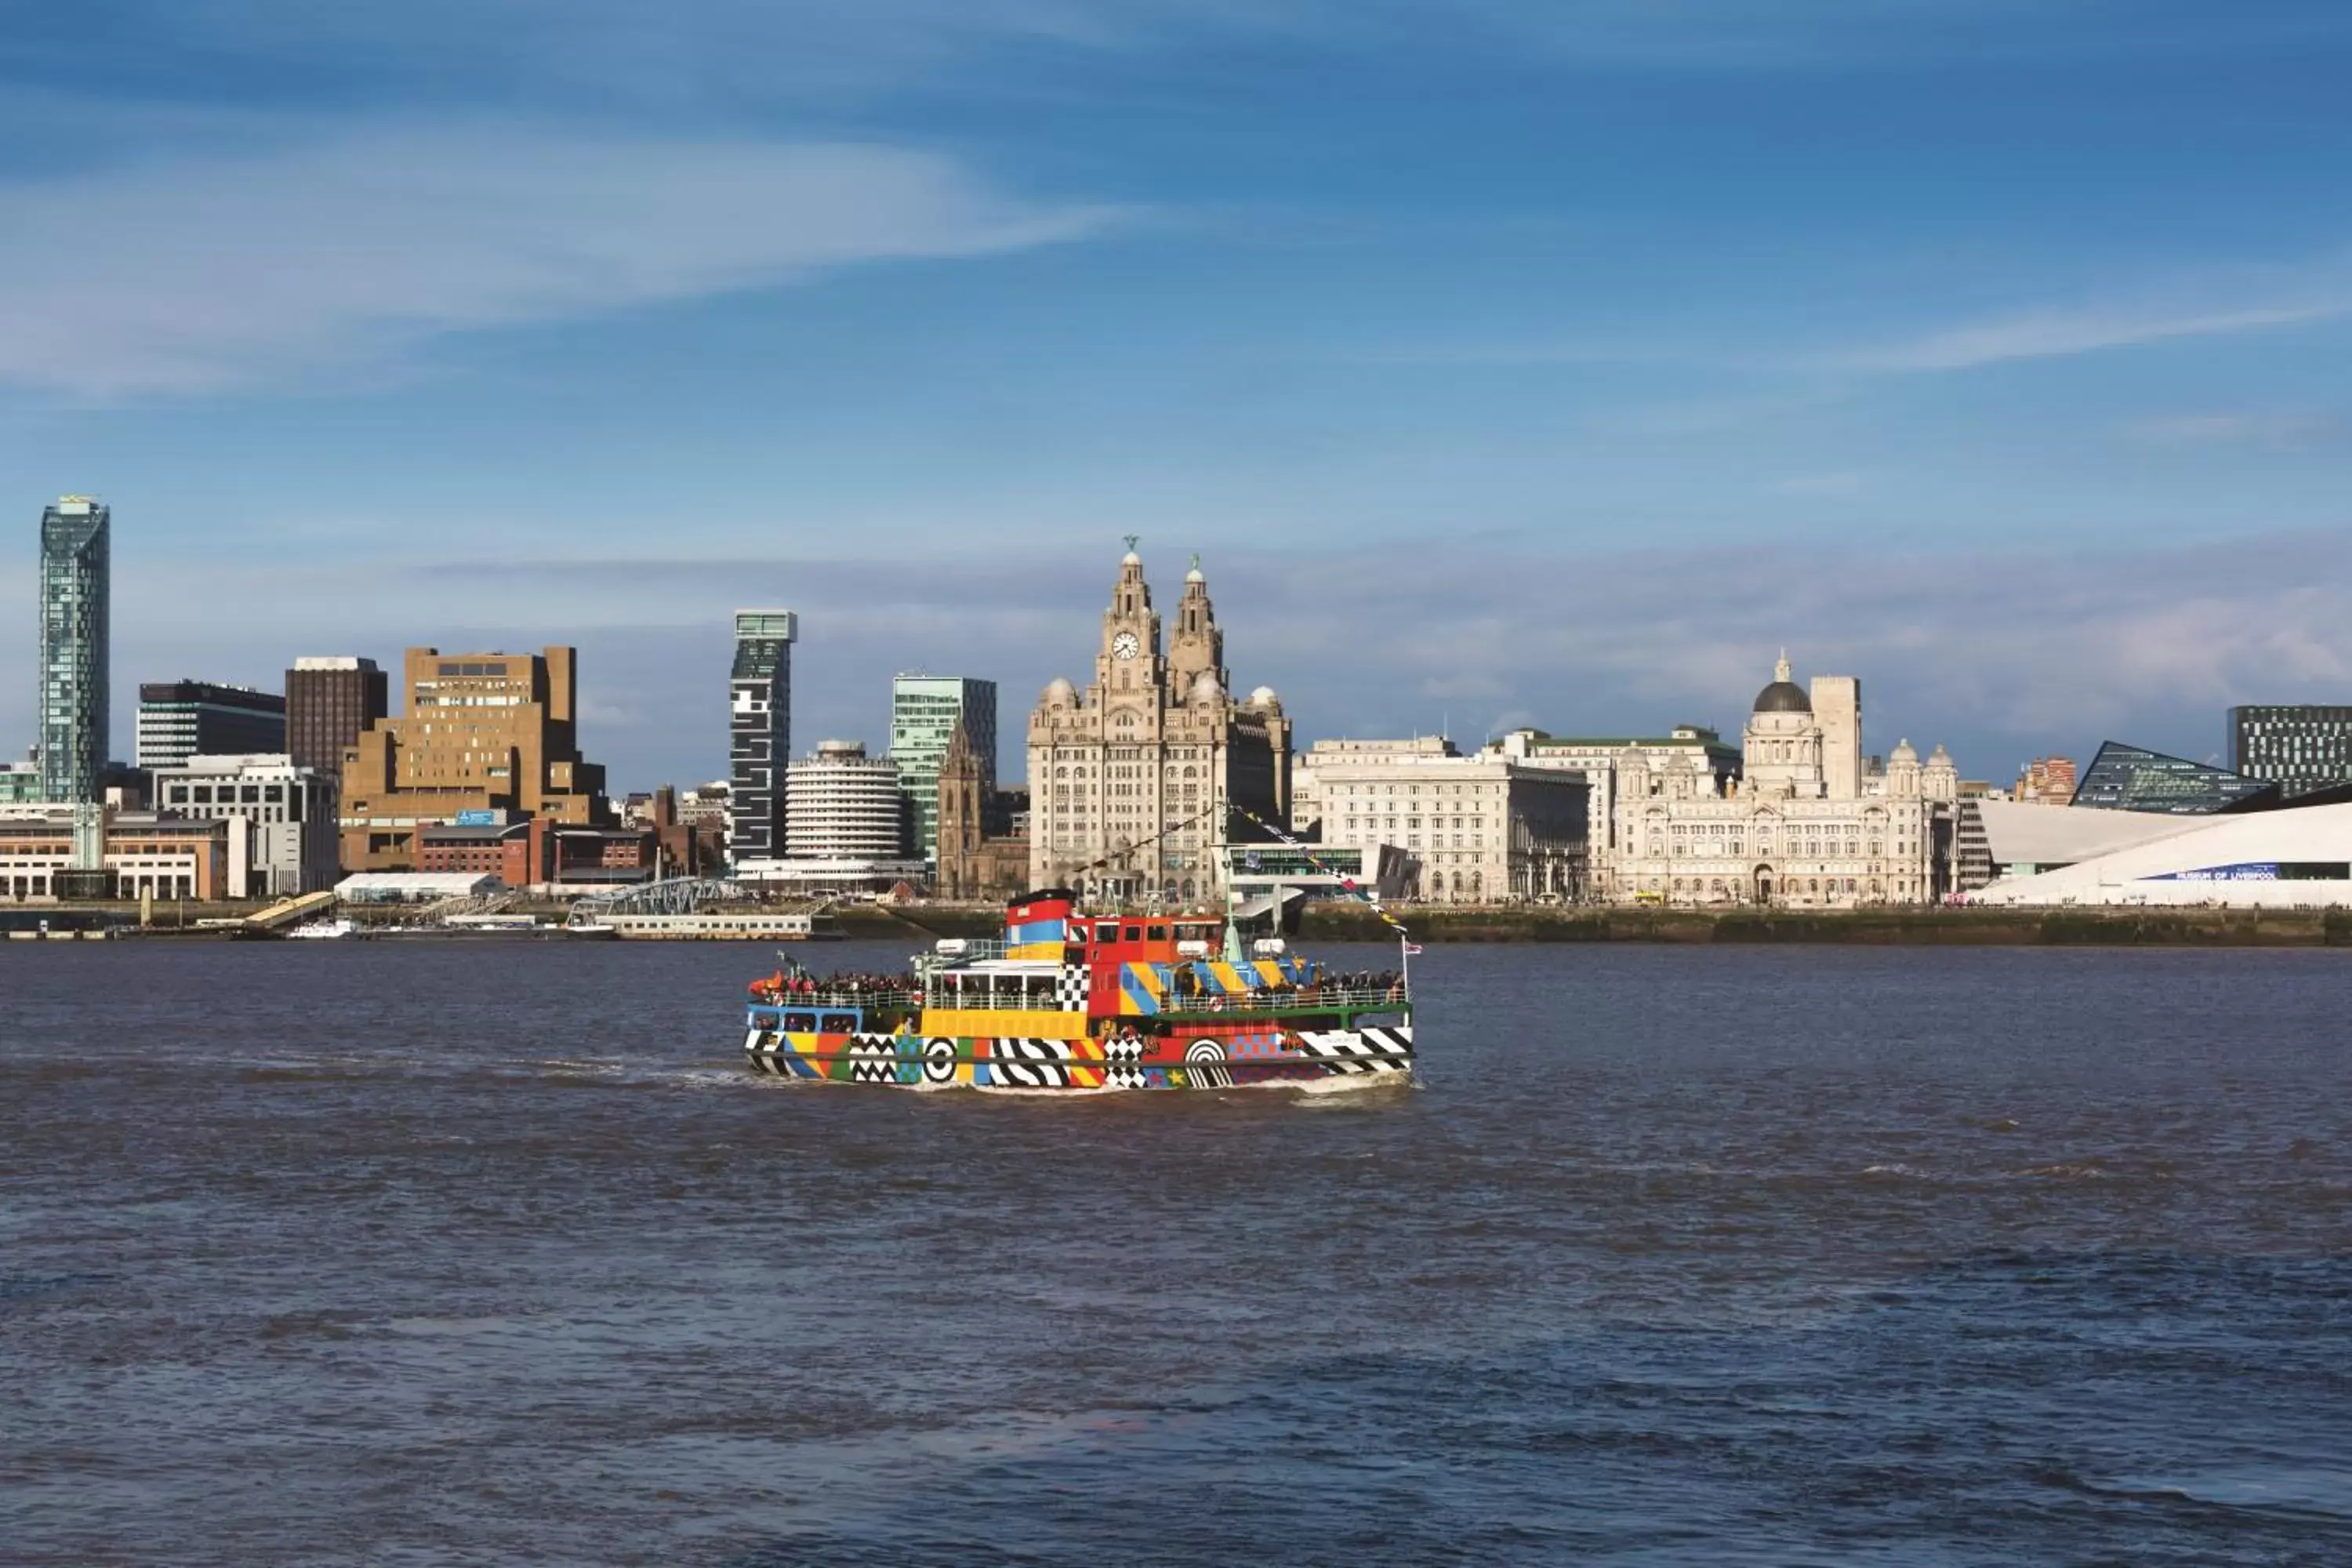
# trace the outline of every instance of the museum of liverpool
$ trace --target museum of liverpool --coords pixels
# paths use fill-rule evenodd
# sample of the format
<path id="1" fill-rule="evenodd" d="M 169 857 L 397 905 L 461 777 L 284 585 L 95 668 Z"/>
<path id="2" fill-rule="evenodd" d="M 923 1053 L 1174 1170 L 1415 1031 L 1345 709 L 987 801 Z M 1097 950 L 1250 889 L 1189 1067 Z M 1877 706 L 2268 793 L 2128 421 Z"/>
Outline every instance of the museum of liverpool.
<path id="1" fill-rule="evenodd" d="M 2270 908 L 2352 906 L 2352 788 L 2336 786 L 2286 798 L 2273 786 L 2204 765 L 2111 744 L 2086 773 L 2070 807 L 1991 798 L 1969 802 L 1961 825 L 1964 856 L 1984 864 L 1990 879 L 1962 895 L 1972 905 L 2185 905 Z"/>

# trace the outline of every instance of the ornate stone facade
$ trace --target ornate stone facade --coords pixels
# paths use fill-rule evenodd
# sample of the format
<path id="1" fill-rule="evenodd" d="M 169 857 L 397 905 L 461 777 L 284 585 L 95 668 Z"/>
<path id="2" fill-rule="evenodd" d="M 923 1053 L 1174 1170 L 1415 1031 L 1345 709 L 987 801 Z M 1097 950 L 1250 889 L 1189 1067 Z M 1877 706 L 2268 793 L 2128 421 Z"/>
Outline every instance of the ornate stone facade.
<path id="1" fill-rule="evenodd" d="M 1001 797 L 990 788 L 982 755 L 973 746 L 966 724 L 958 721 L 940 765 L 935 810 L 935 890 L 940 898 L 958 900 L 993 900 L 1012 897 L 1027 888 L 1029 845 L 1026 834 L 1014 834 Z"/>
<path id="2" fill-rule="evenodd" d="M 1860 755 L 1860 684 L 1848 677 L 1816 677 L 1812 694 L 1793 683 L 1786 657 L 1757 700 L 1743 735 L 1743 777 L 1722 781 L 1693 753 L 1658 763 L 1636 751 L 1619 763 L 1614 792 L 1617 819 L 1611 888 L 1617 901 L 1694 905 L 1754 904 L 1817 909 L 1932 901 L 1950 890 L 1952 844 L 1958 785 L 1954 762 L 1939 745 L 1924 764 L 1907 741 L 1899 743 L 1879 770 Z"/>
<path id="3" fill-rule="evenodd" d="M 1093 680 L 1082 693 L 1062 678 L 1047 686 L 1030 719 L 1027 760 L 1032 794 L 1030 882 L 1034 887 L 1069 886 L 1097 900 L 1128 904 L 1192 905 L 1222 895 L 1214 844 L 1262 837 L 1236 806 L 1279 823 L 1287 816 L 1292 726 L 1273 689 L 1260 687 L 1244 701 L 1232 698 L 1220 630 L 1198 562 L 1188 574 L 1167 648 L 1139 556 L 1131 548 L 1123 560 L 1102 625 Z"/>

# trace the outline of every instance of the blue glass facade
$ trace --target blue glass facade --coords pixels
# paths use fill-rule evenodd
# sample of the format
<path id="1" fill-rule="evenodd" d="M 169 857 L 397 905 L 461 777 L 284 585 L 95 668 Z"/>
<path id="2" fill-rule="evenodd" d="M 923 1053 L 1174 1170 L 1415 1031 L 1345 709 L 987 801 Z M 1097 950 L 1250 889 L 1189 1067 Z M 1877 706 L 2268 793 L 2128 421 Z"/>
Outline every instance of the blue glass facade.
<path id="1" fill-rule="evenodd" d="M 2276 803 L 2281 794 L 2278 784 L 2232 773 L 2221 768 L 2107 741 L 2082 773 L 2071 804 L 2075 806 L 2190 816 L 2260 809 Z"/>

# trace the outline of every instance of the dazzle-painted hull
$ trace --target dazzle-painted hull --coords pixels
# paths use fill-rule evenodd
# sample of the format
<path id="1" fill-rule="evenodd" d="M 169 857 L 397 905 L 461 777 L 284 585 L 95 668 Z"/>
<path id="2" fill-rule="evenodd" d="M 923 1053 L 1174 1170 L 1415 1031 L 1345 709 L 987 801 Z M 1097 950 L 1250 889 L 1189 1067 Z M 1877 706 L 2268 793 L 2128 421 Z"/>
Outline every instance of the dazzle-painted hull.
<path id="1" fill-rule="evenodd" d="M 1408 1081 L 1413 1070 L 1410 1024 L 1322 1028 L 1239 1030 L 1150 1035 L 1126 1031 L 1103 1037 L 1063 1038 L 789 1032 L 768 1026 L 756 1015 L 746 1034 L 745 1051 L 753 1069 L 782 1078 L 923 1089 L 1088 1092 L 1280 1087 L 1308 1089 L 1370 1087 Z"/>

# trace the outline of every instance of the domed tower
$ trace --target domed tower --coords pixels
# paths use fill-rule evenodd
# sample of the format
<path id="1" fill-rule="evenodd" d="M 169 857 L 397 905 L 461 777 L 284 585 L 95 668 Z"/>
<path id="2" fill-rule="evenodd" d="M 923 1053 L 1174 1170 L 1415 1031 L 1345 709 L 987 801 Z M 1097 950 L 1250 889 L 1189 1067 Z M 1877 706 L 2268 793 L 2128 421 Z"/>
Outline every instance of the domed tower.
<path id="1" fill-rule="evenodd" d="M 1791 666 L 1784 651 L 1776 665 L 1774 679 L 1759 692 L 1743 735 L 1745 781 L 1750 792 L 1761 795 L 1782 795 L 1799 798 L 1821 798 L 1823 795 L 1822 731 L 1807 692 L 1793 681 Z"/>
<path id="2" fill-rule="evenodd" d="M 1888 755 L 1886 765 L 1886 793 L 1892 799 L 1911 800 L 1920 797 L 1922 785 L 1922 773 L 1918 754 L 1907 739 L 1904 737 Z"/>
<path id="3" fill-rule="evenodd" d="M 1955 803 L 1958 797 L 1958 784 L 1956 763 L 1944 746 L 1939 743 L 1931 753 L 1921 773 L 1920 788 L 1922 795 L 1933 802 Z"/>
<path id="4" fill-rule="evenodd" d="M 1202 673 L 1213 675 L 1218 687 L 1230 690 L 1230 677 L 1223 664 L 1223 636 L 1217 625 L 1198 555 L 1192 556 L 1170 645 L 1168 679 L 1171 692 L 1179 702 L 1196 688 Z"/>

